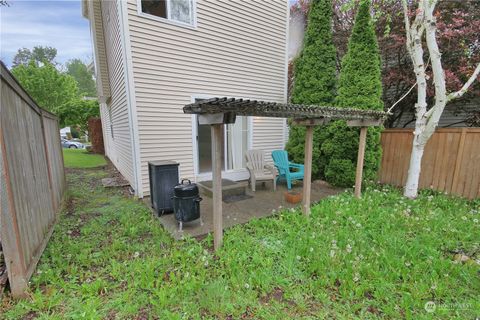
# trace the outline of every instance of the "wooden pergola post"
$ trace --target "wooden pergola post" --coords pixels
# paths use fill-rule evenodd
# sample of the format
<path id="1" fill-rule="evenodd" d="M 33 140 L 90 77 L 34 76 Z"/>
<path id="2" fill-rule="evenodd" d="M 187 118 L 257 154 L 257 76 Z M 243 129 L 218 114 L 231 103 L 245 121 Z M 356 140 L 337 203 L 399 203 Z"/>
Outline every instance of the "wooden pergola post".
<path id="1" fill-rule="evenodd" d="M 312 164 L 313 144 L 313 126 L 307 124 L 306 128 L 305 143 L 305 152 L 304 169 L 303 192 L 303 203 L 302 210 L 304 215 L 309 216 L 310 214 L 311 185 Z"/>
<path id="2" fill-rule="evenodd" d="M 356 173 L 355 184 L 355 189 L 354 191 L 355 197 L 360 198 L 361 194 L 362 180 L 363 172 L 364 156 L 365 152 L 366 140 L 367 131 L 368 127 L 361 127 L 360 130 L 359 146 L 358 150 L 357 161 Z"/>
<path id="3" fill-rule="evenodd" d="M 356 173 L 355 184 L 355 188 L 354 193 L 355 197 L 360 198 L 361 196 L 361 192 L 363 173 L 364 158 L 366 142 L 367 131 L 369 126 L 378 126 L 382 124 L 382 120 L 347 120 L 347 125 L 351 127 L 360 127 L 360 132 L 358 152 L 357 159 Z"/>
<path id="4" fill-rule="evenodd" d="M 303 187 L 302 208 L 303 215 L 310 216 L 311 191 L 312 162 L 313 154 L 313 145 L 314 127 L 320 125 L 324 125 L 331 120 L 327 118 L 318 118 L 316 119 L 295 119 L 294 123 L 298 125 L 302 125 L 306 127 L 305 142 L 305 148 L 304 171 Z"/>
<path id="5" fill-rule="evenodd" d="M 313 105 L 301 105 L 222 97 L 218 98 L 204 99 L 184 106 L 183 111 L 187 114 L 198 114 L 198 124 L 211 126 L 212 156 L 213 209 L 214 250 L 221 248 L 223 237 L 222 198 L 222 165 L 223 125 L 235 123 L 236 116 L 247 116 L 281 118 L 293 118 L 295 124 L 306 126 L 304 174 L 303 201 L 302 211 L 306 215 L 310 215 L 311 185 L 314 126 L 324 124 L 333 119 L 345 119 L 349 126 L 361 127 L 355 191 L 355 196 L 360 196 L 363 165 L 366 140 L 367 126 L 379 126 L 389 114 L 382 111 L 347 109 Z"/>
<path id="6" fill-rule="evenodd" d="M 223 239 L 222 192 L 222 142 L 223 144 L 222 134 L 223 124 L 211 124 L 212 164 L 212 180 L 213 188 L 212 186 L 213 200 L 213 222 L 214 244 L 214 249 L 217 250 L 222 246 Z"/>

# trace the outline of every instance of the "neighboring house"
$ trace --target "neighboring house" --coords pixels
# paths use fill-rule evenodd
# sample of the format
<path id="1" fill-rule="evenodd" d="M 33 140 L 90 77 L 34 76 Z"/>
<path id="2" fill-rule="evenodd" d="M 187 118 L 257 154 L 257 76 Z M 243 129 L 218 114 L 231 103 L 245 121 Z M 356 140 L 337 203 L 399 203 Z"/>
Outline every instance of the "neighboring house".
<path id="1" fill-rule="evenodd" d="M 94 47 L 94 59 L 106 154 L 113 163 L 130 183 L 139 197 L 149 195 L 148 162 L 156 160 L 173 160 L 180 163 L 180 176 L 196 180 L 211 179 L 210 154 L 211 150 L 210 127 L 199 125 L 196 116 L 184 114 L 182 108 L 196 99 L 224 96 L 281 102 L 287 101 L 288 4 L 287 0 L 257 1 L 253 0 L 237 1 L 185 0 L 148 1 L 144 0 L 112 1 L 82 0 L 83 15 L 89 19 Z M 270 152 L 275 149 L 282 149 L 286 142 L 286 119 L 238 117 L 236 123 L 225 128 L 224 177 L 236 180 L 248 178 L 244 157 L 246 149 L 263 149 L 268 156 L 267 161 L 271 161 Z"/>
<path id="2" fill-rule="evenodd" d="M 65 127 L 58 130 L 60 131 L 60 135 L 62 139 L 68 139 L 70 135 L 71 138 L 71 128 L 69 127 Z"/>
<path id="3" fill-rule="evenodd" d="M 438 128 L 455 127 L 464 127 L 479 126 L 480 106 L 480 97 L 476 97 L 469 100 L 461 99 L 447 104 L 442 114 L 438 124 Z M 414 110 L 409 110 L 401 114 L 394 114 L 395 119 L 392 124 L 392 127 L 397 128 L 415 128 L 415 117 Z"/>

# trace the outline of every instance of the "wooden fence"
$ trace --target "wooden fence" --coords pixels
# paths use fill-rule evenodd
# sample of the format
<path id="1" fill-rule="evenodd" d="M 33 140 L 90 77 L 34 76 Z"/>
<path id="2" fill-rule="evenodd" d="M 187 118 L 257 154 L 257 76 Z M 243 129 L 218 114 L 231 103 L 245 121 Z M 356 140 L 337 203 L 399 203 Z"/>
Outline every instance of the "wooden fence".
<path id="1" fill-rule="evenodd" d="M 1 190 L 0 239 L 3 249 L 12 295 L 18 297 L 24 294 L 29 279 L 35 269 L 37 263 L 51 235 L 62 200 L 66 184 L 63 163 L 63 156 L 60 139 L 58 120 L 54 115 L 39 108 L 31 98 L 23 89 L 2 63 L 1 68 L 1 128 L 0 132 Z"/>
<path id="2" fill-rule="evenodd" d="M 480 196 L 480 128 L 443 128 L 436 131 L 428 142 L 422 160 L 421 174 L 419 188 L 429 188 L 472 199 Z M 404 187 L 406 181 L 412 145 L 413 135 L 413 129 L 387 129 L 382 134 L 381 141 L 383 150 L 383 154 L 379 176 L 380 182 Z"/>

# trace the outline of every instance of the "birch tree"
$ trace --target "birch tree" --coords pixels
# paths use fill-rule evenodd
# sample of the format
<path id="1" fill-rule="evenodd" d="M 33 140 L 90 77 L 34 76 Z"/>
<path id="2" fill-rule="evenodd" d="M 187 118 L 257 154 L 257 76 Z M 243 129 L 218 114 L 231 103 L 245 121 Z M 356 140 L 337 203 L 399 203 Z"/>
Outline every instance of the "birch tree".
<path id="1" fill-rule="evenodd" d="M 405 197 L 414 198 L 418 195 L 418 187 L 421 169 L 421 162 L 425 146 L 437 127 L 440 118 L 447 103 L 462 96 L 469 88 L 479 75 L 480 71 L 479 63 L 471 76 L 458 91 L 447 93 L 444 68 L 442 67 L 441 54 L 437 41 L 437 34 L 436 19 L 434 12 L 438 0 L 416 0 L 417 6 L 414 17 L 410 18 L 407 0 L 402 0 L 408 52 L 413 63 L 414 72 L 416 77 L 417 93 L 417 100 L 415 106 L 415 113 L 416 119 L 412 149 L 406 185 L 404 191 Z M 428 65 L 431 65 L 435 93 L 433 105 L 429 108 L 427 101 L 427 81 L 431 80 L 426 71 Z M 428 53 L 429 61 L 424 63 L 425 52 Z"/>

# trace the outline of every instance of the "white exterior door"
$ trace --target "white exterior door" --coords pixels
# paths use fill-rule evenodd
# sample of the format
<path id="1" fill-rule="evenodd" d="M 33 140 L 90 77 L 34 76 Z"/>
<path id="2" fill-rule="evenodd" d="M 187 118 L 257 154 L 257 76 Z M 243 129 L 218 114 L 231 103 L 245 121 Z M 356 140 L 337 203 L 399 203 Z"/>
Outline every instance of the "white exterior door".
<path id="1" fill-rule="evenodd" d="M 236 180 L 241 180 L 248 179 L 249 175 L 246 169 L 245 154 L 250 145 L 250 137 L 251 125 L 248 117 L 237 116 L 235 124 L 229 124 L 224 126 L 224 147 L 222 150 L 222 157 L 223 177 L 227 179 Z M 212 164 L 211 153 L 212 148 L 211 143 L 211 136 L 210 125 L 200 125 L 198 121 L 198 117 L 195 117 L 194 129 L 194 137 L 195 171 L 195 177 L 197 181 L 207 180 L 211 179 Z"/>

